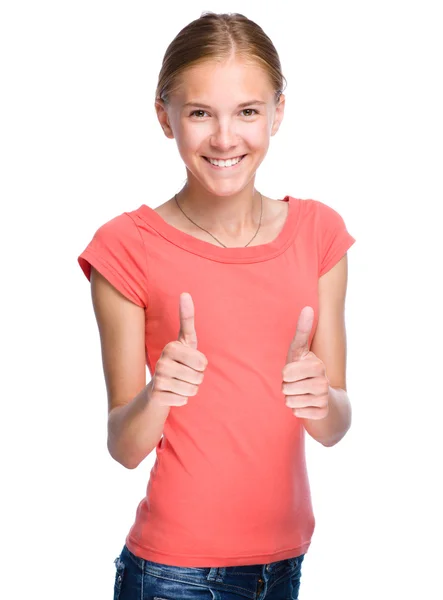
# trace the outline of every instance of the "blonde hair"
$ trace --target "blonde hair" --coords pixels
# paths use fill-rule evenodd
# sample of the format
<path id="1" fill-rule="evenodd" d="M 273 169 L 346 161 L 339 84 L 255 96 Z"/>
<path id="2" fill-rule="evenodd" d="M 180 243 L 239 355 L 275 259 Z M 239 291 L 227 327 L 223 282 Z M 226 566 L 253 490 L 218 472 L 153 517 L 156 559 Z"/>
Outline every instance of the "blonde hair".
<path id="1" fill-rule="evenodd" d="M 286 80 L 283 75 L 278 54 L 272 42 L 259 25 L 239 13 L 227 13 L 217 14 L 209 11 L 202 13 L 201 17 L 191 22 L 180 31 L 166 49 L 158 79 L 156 91 L 156 100 L 162 100 L 166 105 L 170 100 L 171 95 L 180 83 L 180 77 L 188 68 L 210 61 L 223 62 L 233 55 L 240 58 L 249 64 L 254 64 L 263 68 L 268 75 L 275 94 L 276 104 L 283 90 L 283 84 Z"/>

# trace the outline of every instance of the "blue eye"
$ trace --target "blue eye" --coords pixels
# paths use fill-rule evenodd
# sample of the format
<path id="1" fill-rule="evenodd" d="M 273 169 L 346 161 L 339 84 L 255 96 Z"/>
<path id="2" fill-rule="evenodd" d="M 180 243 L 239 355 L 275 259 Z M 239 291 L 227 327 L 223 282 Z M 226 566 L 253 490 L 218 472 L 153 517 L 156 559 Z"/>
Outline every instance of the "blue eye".
<path id="1" fill-rule="evenodd" d="M 198 109 L 193 111 L 190 113 L 190 116 L 194 116 L 195 113 L 203 113 L 207 112 L 202 109 Z M 257 110 L 255 109 L 249 108 L 245 108 L 247 109 L 243 109 L 241 112 L 249 111 L 253 111 L 254 113 L 259 114 Z M 254 116 L 252 115 L 244 115 L 247 116 Z"/>

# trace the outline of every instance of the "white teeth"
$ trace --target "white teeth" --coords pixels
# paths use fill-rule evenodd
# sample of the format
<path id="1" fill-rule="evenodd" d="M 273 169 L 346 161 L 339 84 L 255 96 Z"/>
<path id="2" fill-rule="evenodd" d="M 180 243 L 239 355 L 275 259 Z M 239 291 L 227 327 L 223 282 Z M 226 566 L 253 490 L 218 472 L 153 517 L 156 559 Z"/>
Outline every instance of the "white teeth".
<path id="1" fill-rule="evenodd" d="M 216 166 L 223 167 L 228 167 L 232 166 L 236 164 L 240 161 L 242 157 L 238 157 L 236 158 L 225 160 L 217 160 L 209 158 L 208 159 L 210 163 Z"/>

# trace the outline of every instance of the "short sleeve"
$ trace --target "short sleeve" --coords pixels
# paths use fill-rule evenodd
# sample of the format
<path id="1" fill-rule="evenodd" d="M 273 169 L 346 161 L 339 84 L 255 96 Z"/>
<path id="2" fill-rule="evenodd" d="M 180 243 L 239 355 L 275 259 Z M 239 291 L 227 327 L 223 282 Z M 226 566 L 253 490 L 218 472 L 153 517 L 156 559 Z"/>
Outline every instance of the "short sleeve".
<path id="1" fill-rule="evenodd" d="M 78 257 L 78 262 L 86 277 L 90 281 L 91 265 L 95 268 L 123 295 L 136 304 L 146 308 L 148 304 L 147 281 L 147 257 L 141 233 L 131 215 L 125 212 L 107 222 L 98 229 L 84 251 Z"/>
<path id="2" fill-rule="evenodd" d="M 318 245 L 319 267 L 319 278 L 328 271 L 345 255 L 347 251 L 356 241 L 354 237 L 348 232 L 344 221 L 341 215 L 333 208 L 317 200 L 319 235 Z"/>

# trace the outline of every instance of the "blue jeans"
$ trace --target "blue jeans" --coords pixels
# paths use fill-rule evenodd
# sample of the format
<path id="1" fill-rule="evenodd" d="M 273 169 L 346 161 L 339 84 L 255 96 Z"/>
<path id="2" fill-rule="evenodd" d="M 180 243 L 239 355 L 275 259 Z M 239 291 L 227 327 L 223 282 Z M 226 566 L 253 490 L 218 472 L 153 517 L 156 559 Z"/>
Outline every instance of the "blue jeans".
<path id="1" fill-rule="evenodd" d="M 298 600 L 299 594 L 301 567 L 305 554 L 271 563 L 242 566 L 218 567 L 191 567 L 171 566 L 143 559 L 133 554 L 124 543 L 120 556 L 115 559 L 116 572 L 114 587 L 114 600 L 285 600 Z"/>

